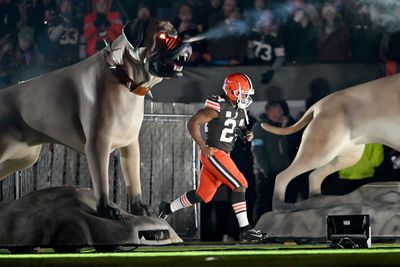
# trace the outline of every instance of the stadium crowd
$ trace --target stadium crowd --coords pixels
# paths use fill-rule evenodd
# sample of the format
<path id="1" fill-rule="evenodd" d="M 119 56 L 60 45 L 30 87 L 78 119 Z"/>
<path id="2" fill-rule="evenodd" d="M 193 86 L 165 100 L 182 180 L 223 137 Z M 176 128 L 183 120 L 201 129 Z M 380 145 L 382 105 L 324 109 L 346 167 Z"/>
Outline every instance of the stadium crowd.
<path id="1" fill-rule="evenodd" d="M 207 40 L 193 43 L 194 52 L 191 60 L 191 64 L 230 65 L 257 64 L 274 65 L 300 61 L 311 62 L 319 61 L 328 62 L 379 62 L 400 59 L 400 54 L 397 49 L 399 40 L 397 32 L 373 20 L 370 1 L 356 0 L 218 0 L 138 1 L 86 0 L 0 0 L 0 88 L 34 76 L 38 74 L 69 65 L 93 54 L 105 46 L 104 41 L 109 42 L 119 35 L 125 22 L 135 18 L 158 17 L 170 20 L 183 38 L 190 38 L 203 33 Z M 400 10 L 391 10 L 396 14 Z"/>

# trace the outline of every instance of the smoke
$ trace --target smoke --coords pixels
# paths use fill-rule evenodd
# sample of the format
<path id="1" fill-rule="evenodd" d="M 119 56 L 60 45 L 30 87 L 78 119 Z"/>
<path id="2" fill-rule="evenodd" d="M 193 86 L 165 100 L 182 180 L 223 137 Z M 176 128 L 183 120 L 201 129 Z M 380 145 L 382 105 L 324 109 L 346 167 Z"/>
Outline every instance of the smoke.
<path id="1" fill-rule="evenodd" d="M 187 42 L 192 42 L 199 41 L 204 39 L 209 40 L 216 40 L 221 39 L 232 36 L 245 36 L 251 33 L 251 25 L 250 16 L 248 17 L 244 17 L 244 19 L 228 20 L 216 27 L 212 28 L 204 33 L 189 39 Z"/>
<path id="2" fill-rule="evenodd" d="M 247 36 L 251 34 L 252 28 L 262 23 L 266 24 L 266 17 L 270 17 L 273 13 L 274 21 L 278 21 L 282 22 L 286 20 L 290 12 L 289 13 L 290 6 L 286 4 L 281 4 L 275 6 L 273 10 L 266 11 L 261 13 L 254 11 L 245 11 L 242 17 L 238 19 L 234 20 L 227 20 L 219 25 L 215 27 L 210 29 L 204 33 L 197 36 L 191 38 L 186 41 L 189 42 L 194 42 L 202 40 L 215 40 L 222 39 L 227 37 L 236 36 Z M 272 23 L 272 20 L 269 21 Z"/>
<path id="3" fill-rule="evenodd" d="M 228 36 L 242 36 L 248 34 L 251 29 L 251 25 L 245 20 L 235 20 L 233 21 L 227 22 L 218 27 L 212 29 L 205 34 L 205 38 L 210 39 L 220 39 L 224 38 Z"/>
<path id="4" fill-rule="evenodd" d="M 400 1 L 396 0 L 359 0 L 360 3 L 365 5 L 369 10 L 372 22 L 377 26 L 382 27 L 390 33 L 392 33 L 400 30 Z"/>
<path id="5" fill-rule="evenodd" d="M 289 4 L 277 4 L 268 11 L 262 13 L 251 11 L 245 11 L 242 18 L 223 23 L 216 27 L 210 29 L 204 33 L 189 39 L 185 42 L 194 42 L 202 40 L 216 40 L 232 36 L 248 36 L 251 32 L 253 27 L 265 22 L 269 12 L 273 19 L 270 23 L 276 22 L 283 25 L 292 13 L 292 10 L 301 6 L 293 6 Z M 370 15 L 373 25 L 381 27 L 391 33 L 395 32 L 400 30 L 400 0 L 358 0 L 358 3 L 365 6 Z M 315 12 L 321 8 L 323 4 L 319 4 L 314 7 L 307 5 L 303 7 L 308 16 L 313 16 Z M 355 14 L 359 10 L 350 10 Z M 350 12 L 350 20 L 352 16 Z"/>

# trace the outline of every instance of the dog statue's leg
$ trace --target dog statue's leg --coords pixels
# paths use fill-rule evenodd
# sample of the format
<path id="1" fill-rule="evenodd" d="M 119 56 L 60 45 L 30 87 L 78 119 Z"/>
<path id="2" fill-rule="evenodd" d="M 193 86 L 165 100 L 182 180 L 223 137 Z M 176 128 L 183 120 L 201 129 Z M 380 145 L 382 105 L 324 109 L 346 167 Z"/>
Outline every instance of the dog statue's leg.
<path id="1" fill-rule="evenodd" d="M 310 122 L 303 134 L 302 140 L 297 154 L 294 160 L 289 167 L 279 174 L 277 175 L 274 189 L 273 204 L 273 210 L 280 209 L 293 208 L 294 204 L 284 203 L 286 189 L 290 181 L 302 173 L 318 168 L 327 164 L 343 152 L 349 146 L 350 142 L 348 139 L 350 135 L 345 119 L 346 117 L 344 112 L 338 112 L 334 113 L 328 112 L 318 115 Z M 335 128 L 331 126 L 335 124 Z M 323 129 L 330 129 L 326 131 Z"/>
<path id="2" fill-rule="evenodd" d="M 140 168 L 140 149 L 138 140 L 136 139 L 133 143 L 126 147 L 120 148 L 121 162 L 121 166 L 128 194 L 130 198 L 130 213 L 141 216 L 145 215 L 149 215 L 149 209 L 147 205 L 143 202 L 141 194 Z"/>
<path id="3" fill-rule="evenodd" d="M 305 170 L 303 171 L 298 169 L 294 170 L 291 165 L 285 170 L 277 175 L 276 177 L 273 196 L 272 205 L 273 211 L 282 211 L 293 210 L 296 206 L 292 203 L 288 203 L 284 202 L 285 198 L 286 189 L 289 183 L 293 178 L 302 173 L 307 171 L 309 170 Z"/>
<path id="4" fill-rule="evenodd" d="M 348 167 L 352 166 L 359 161 L 362 156 L 364 150 L 365 144 L 359 145 L 351 145 L 351 150 L 350 147 L 346 148 L 346 152 L 336 157 L 329 163 L 321 167 L 314 170 L 309 176 L 309 197 L 321 195 L 321 186 L 324 179 L 329 175 L 335 172 Z"/>
<path id="5" fill-rule="evenodd" d="M 109 192 L 108 173 L 110 153 L 110 143 L 107 141 L 100 138 L 97 138 L 93 140 L 88 140 L 85 146 L 85 151 L 87 159 L 89 170 L 92 177 L 94 192 L 97 204 L 97 214 L 102 217 L 111 219 L 116 220 L 122 220 L 123 218 L 120 214 L 119 210 L 110 206 L 109 203 Z"/>
<path id="6" fill-rule="evenodd" d="M 291 180 L 292 180 L 299 175 L 306 172 L 318 167 L 329 162 L 332 159 L 324 159 L 311 151 L 303 150 L 300 146 L 299 152 L 294 160 L 289 167 L 277 175 L 275 182 L 272 205 L 274 210 L 287 210 L 292 209 L 296 206 L 292 203 L 287 203 L 284 201 L 287 187 Z"/>
<path id="7" fill-rule="evenodd" d="M 0 161 L 0 180 L 13 173 L 19 170 L 22 170 L 32 166 L 38 159 L 41 149 L 41 145 L 31 147 L 24 145 L 22 150 L 17 154 L 9 155 L 8 159 L 3 158 L 1 163 Z M 0 154 L 4 155 L 7 153 L 2 153 Z M 21 153 L 23 155 L 17 155 Z M 16 147 L 19 145 L 15 145 Z M 4 152 L 6 151 L 1 151 Z"/>
<path id="8" fill-rule="evenodd" d="M 275 183 L 273 197 L 273 201 L 272 205 L 274 210 L 285 210 L 292 209 L 296 206 L 292 203 L 285 203 L 284 201 L 287 187 L 291 180 L 301 174 L 319 167 L 328 163 L 334 158 L 337 153 L 331 154 L 328 153 L 322 156 L 318 153 L 317 154 L 315 149 L 304 148 L 304 140 L 299 149 L 299 151 L 294 160 L 289 167 L 277 175 Z"/>

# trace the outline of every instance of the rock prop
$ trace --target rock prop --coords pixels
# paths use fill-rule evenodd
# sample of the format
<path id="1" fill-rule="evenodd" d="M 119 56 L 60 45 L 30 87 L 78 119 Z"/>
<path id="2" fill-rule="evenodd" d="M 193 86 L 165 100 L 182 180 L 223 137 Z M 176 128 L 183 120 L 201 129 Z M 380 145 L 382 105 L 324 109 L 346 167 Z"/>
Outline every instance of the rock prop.
<path id="1" fill-rule="evenodd" d="M 78 248 L 92 246 L 96 248 L 116 246 L 159 245 L 181 243 L 182 239 L 174 231 L 165 220 L 155 217 L 135 216 L 121 209 L 113 203 L 113 207 L 118 207 L 125 221 L 115 221 L 96 216 L 96 204 L 93 192 L 89 189 L 70 187 L 54 187 L 30 193 L 18 200 L 6 202 L 0 202 L 0 248 L 24 248 L 46 247 L 55 248 Z"/>
<path id="2" fill-rule="evenodd" d="M 283 212 L 268 212 L 262 215 L 255 228 L 267 233 L 271 239 L 282 240 L 292 239 L 293 240 L 326 239 L 326 215 L 352 215 L 369 214 L 372 237 L 378 239 L 400 239 L 400 182 L 386 182 L 384 183 L 372 183 L 363 186 L 349 194 L 341 196 L 331 196 L 323 195 L 295 203 L 295 209 Z"/>

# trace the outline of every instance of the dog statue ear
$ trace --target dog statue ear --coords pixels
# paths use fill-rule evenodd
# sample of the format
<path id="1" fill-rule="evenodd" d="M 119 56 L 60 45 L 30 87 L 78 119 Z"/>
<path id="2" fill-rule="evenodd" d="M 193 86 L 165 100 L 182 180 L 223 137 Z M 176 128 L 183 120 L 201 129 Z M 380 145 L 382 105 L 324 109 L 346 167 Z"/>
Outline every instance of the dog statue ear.
<path id="1" fill-rule="evenodd" d="M 149 22 L 149 19 L 136 19 L 132 21 L 131 21 L 124 25 L 123 32 L 128 41 L 132 46 L 134 49 L 141 47 L 143 44 L 145 31 Z"/>

